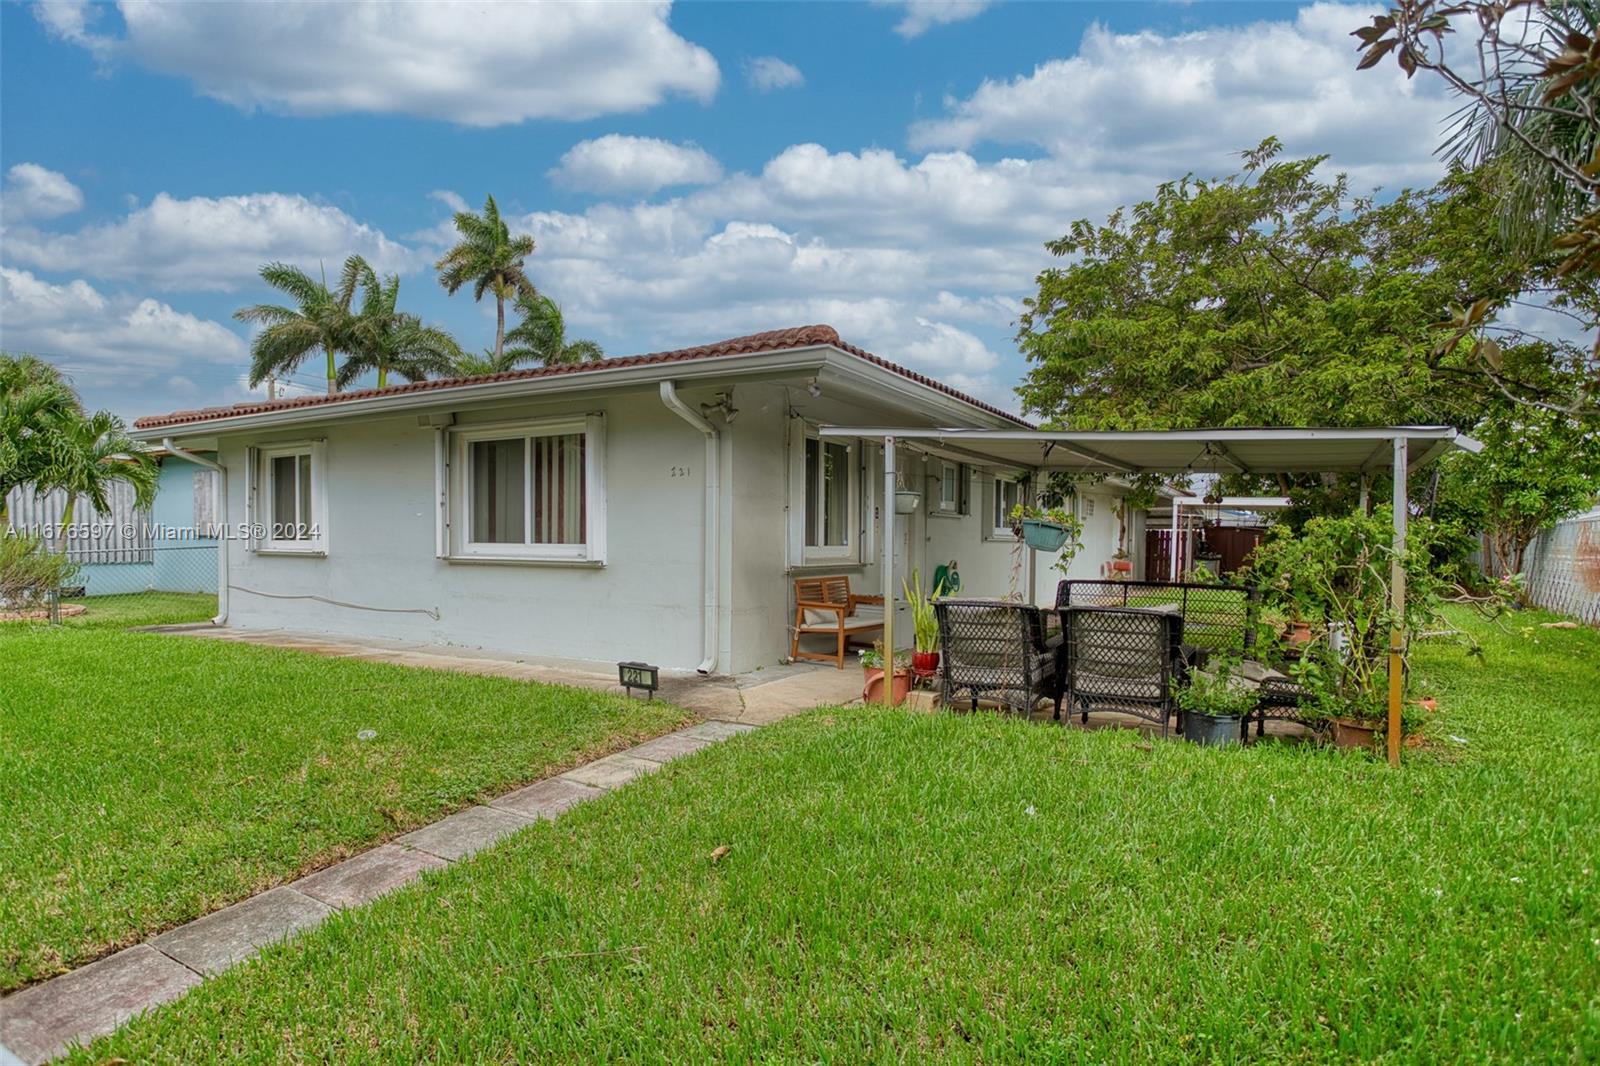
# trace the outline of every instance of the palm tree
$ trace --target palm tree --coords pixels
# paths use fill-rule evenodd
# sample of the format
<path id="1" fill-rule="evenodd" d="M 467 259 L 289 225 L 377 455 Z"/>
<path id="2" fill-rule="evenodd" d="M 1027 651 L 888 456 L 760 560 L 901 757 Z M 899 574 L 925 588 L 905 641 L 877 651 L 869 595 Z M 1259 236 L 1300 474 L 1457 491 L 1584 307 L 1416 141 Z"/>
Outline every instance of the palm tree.
<path id="1" fill-rule="evenodd" d="M 485 292 L 492 292 L 496 299 L 497 329 L 492 358 L 498 363 L 503 353 L 505 337 L 505 299 L 516 294 L 534 295 L 535 289 L 522 268 L 525 258 L 536 249 L 532 235 L 511 235 L 493 197 L 488 196 L 482 215 L 466 211 L 456 212 L 453 222 L 462 239 L 437 262 L 441 284 L 451 295 L 471 283 L 475 301 L 481 301 Z"/>
<path id="2" fill-rule="evenodd" d="M 61 488 L 66 495 L 57 550 L 64 546 L 66 528 L 72 524 L 76 502 L 80 496 L 87 497 L 101 514 L 110 512 L 109 490 L 113 482 L 125 482 L 133 486 L 136 508 L 148 508 L 155 496 L 160 468 L 153 454 L 128 435 L 123 420 L 108 412 L 102 411 L 88 416 L 71 419 L 62 425 L 55 460 L 35 485 L 40 492 Z"/>
<path id="3" fill-rule="evenodd" d="M 512 364 L 536 361 L 548 366 L 597 361 L 605 357 L 597 341 L 585 339 L 567 341 L 563 314 L 559 305 L 550 297 L 540 294 L 518 294 L 517 309 L 522 318 L 519 324 L 506 334 L 506 340 L 513 345 L 504 355 Z"/>
<path id="4" fill-rule="evenodd" d="M 390 371 L 410 382 L 422 380 L 433 374 L 452 372 L 464 353 L 451 335 L 444 330 L 424 325 L 417 315 L 396 311 L 399 283 L 398 275 L 389 275 L 381 281 L 369 268 L 361 280 L 365 295 L 362 309 L 352 325 L 349 340 L 350 355 L 337 371 L 337 386 L 346 389 L 360 374 L 376 370 L 378 388 L 386 388 Z"/>
<path id="5" fill-rule="evenodd" d="M 320 347 L 327 356 L 327 393 L 337 392 L 336 353 L 348 350 L 353 319 L 351 304 L 358 286 L 371 269 L 360 255 L 352 255 L 346 260 L 339 288 L 334 292 L 299 269 L 276 261 L 261 268 L 260 275 L 269 285 L 291 296 L 299 307 L 261 304 L 239 309 L 233 316 L 241 321 L 265 326 L 252 341 L 250 385 L 255 386 L 268 378 L 291 373 L 309 355 Z"/>
<path id="6" fill-rule="evenodd" d="M 464 355 L 457 360 L 456 371 L 464 376 L 479 376 L 511 370 L 519 365 L 533 363 L 550 366 L 598 361 L 605 357 L 599 343 L 589 339 L 567 340 L 563 312 L 554 300 L 542 294 L 519 294 L 516 308 L 522 319 L 504 338 L 509 344 L 498 359 L 490 351 L 481 356 Z"/>
<path id="7" fill-rule="evenodd" d="M 77 395 L 56 368 L 30 355 L 0 354 L 0 534 L 9 526 L 8 500 L 11 491 L 19 485 L 41 482 L 62 449 L 61 427 L 82 416 L 81 403 Z"/>

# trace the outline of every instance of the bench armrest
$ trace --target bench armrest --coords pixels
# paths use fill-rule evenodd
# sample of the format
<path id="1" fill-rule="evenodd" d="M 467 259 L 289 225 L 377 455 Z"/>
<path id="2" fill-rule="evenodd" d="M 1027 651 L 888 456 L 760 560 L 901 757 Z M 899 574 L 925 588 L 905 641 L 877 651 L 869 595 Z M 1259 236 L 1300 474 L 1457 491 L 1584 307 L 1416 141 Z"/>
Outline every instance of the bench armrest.
<path id="1" fill-rule="evenodd" d="M 882 605 L 884 601 L 882 595 L 865 595 L 851 594 L 851 608 L 858 604 Z"/>

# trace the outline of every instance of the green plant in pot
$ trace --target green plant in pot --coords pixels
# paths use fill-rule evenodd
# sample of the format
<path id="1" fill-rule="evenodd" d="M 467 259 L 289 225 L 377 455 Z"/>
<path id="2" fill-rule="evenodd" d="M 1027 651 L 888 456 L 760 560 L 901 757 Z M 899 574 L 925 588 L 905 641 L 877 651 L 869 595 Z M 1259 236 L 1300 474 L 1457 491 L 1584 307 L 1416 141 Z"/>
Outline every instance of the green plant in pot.
<path id="1" fill-rule="evenodd" d="M 937 618 L 933 601 L 944 595 L 942 584 L 936 585 L 931 594 L 923 594 L 918 570 L 914 568 L 908 580 L 903 580 L 903 590 L 912 615 L 914 638 L 914 651 L 911 662 L 912 673 L 915 677 L 924 679 L 932 677 L 937 670 L 939 662 L 939 635 Z"/>
<path id="2" fill-rule="evenodd" d="M 1190 742 L 1211 746 L 1223 746 L 1242 743 L 1245 720 L 1258 702 L 1258 688 L 1239 674 L 1239 660 L 1213 657 L 1204 670 L 1194 670 L 1187 685 L 1177 690 L 1176 701 L 1184 716 L 1184 735 Z"/>
<path id="3" fill-rule="evenodd" d="M 1300 660 L 1290 671 L 1311 696 L 1302 712 L 1327 718 L 1334 726 L 1335 742 L 1347 747 L 1369 747 L 1387 720 L 1388 658 L 1392 630 L 1400 624 L 1409 644 L 1422 630 L 1434 628 L 1439 618 L 1440 584 L 1430 569 L 1431 526 L 1423 520 L 1413 522 L 1402 564 L 1407 580 L 1405 617 L 1396 619 L 1391 598 L 1392 528 L 1389 508 L 1379 507 L 1373 512 L 1311 518 L 1297 535 L 1286 529 L 1276 529 L 1252 554 L 1247 577 L 1277 603 L 1290 605 L 1296 617 L 1325 619 L 1325 625 L 1303 645 Z"/>
<path id="4" fill-rule="evenodd" d="M 893 707 L 901 704 L 909 693 L 911 682 L 911 670 L 903 655 L 897 652 L 888 656 L 880 640 L 870 648 L 862 650 L 859 654 L 864 673 L 863 701 L 869 703 L 887 703 Z M 884 681 L 886 659 L 892 662 L 892 676 L 886 693 Z"/>

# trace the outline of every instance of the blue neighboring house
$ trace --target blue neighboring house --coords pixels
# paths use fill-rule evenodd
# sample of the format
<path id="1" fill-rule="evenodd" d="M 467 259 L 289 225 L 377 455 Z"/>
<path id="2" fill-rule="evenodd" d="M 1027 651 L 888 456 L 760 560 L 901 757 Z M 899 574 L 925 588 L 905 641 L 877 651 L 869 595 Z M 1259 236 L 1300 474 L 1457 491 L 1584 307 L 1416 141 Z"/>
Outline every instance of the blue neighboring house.
<path id="1" fill-rule="evenodd" d="M 157 591 L 216 593 L 217 585 L 216 488 L 214 473 L 187 460 L 165 453 L 158 455 L 160 470 L 156 497 L 148 513 L 135 509 L 131 488 L 113 484 L 110 513 L 102 514 L 80 497 L 73 525 L 93 535 L 69 539 L 64 545 L 67 555 L 82 565 L 75 583 L 83 586 L 87 596 Z M 24 489 L 16 489 L 8 500 L 13 527 L 29 531 L 59 523 L 64 507 L 64 496 L 59 492 L 40 497 Z"/>

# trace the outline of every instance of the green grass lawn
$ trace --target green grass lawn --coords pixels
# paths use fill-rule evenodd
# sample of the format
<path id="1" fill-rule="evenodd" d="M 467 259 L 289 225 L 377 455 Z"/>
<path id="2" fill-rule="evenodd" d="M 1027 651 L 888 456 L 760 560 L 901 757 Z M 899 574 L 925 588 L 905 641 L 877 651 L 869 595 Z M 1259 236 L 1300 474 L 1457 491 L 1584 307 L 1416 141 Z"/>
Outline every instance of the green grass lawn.
<path id="1" fill-rule="evenodd" d="M 1434 742 L 1395 772 L 1368 755 L 1276 743 L 1224 750 L 998 718 L 852 708 L 818 711 L 710 749 L 314 931 L 208 983 L 78 1055 L 79 1061 L 349 1060 L 428 1061 L 730 1060 L 879 1061 L 908 1059 L 1122 1061 L 1596 1061 L 1600 1034 L 1600 632 L 1518 629 L 1545 616 L 1521 616 L 1511 631 L 1483 630 L 1486 663 L 1430 646 L 1416 660 L 1442 707 L 1428 728 Z"/>
<path id="2" fill-rule="evenodd" d="M 143 596 L 90 600 L 91 613 L 59 627 L 13 622 L 0 629 L 0 991 L 49 975 L 261 890 L 490 795 L 670 729 L 688 714 L 674 707 L 568 688 L 353 661 L 192 638 L 123 632 L 114 626 L 193 617 L 197 598 Z"/>
<path id="3" fill-rule="evenodd" d="M 158 591 L 144 591 L 136 593 L 108 595 L 63 601 L 64 605 L 79 604 L 86 608 L 85 614 L 64 618 L 61 624 L 81 627 L 125 627 L 141 625 L 166 625 L 205 621 L 217 615 L 217 595 Z"/>

